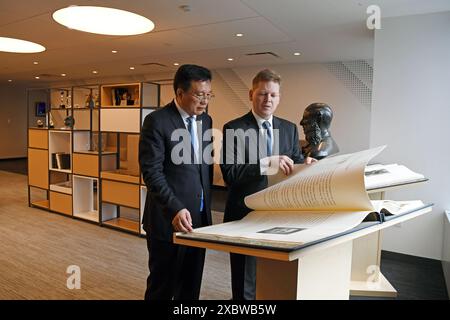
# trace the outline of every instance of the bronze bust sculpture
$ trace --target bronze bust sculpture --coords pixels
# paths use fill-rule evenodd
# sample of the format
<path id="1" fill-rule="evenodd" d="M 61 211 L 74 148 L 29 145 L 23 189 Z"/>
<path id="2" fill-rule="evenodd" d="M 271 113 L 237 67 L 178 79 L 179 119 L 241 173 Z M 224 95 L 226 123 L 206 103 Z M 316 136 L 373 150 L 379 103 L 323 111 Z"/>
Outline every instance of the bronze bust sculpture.
<path id="1" fill-rule="evenodd" d="M 302 151 L 305 157 L 312 157 L 319 160 L 335 153 L 339 152 L 339 148 L 329 132 L 329 128 L 333 117 L 333 113 L 331 107 L 323 103 L 312 103 L 305 110 L 302 119 L 300 123 L 303 127 L 306 141 L 306 145 L 302 147 Z"/>

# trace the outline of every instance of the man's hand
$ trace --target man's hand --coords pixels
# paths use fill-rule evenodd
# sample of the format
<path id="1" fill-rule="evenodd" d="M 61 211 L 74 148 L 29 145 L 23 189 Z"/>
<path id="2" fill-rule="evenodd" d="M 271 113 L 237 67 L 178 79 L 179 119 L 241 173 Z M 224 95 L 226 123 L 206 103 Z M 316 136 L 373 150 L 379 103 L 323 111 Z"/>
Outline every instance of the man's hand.
<path id="1" fill-rule="evenodd" d="M 278 171 L 278 167 L 282 170 L 285 175 L 290 175 L 292 172 L 294 168 L 294 163 L 292 159 L 285 155 L 277 155 L 269 157 L 269 170 L 275 170 L 276 173 Z"/>
<path id="2" fill-rule="evenodd" d="M 192 232 L 193 230 L 192 225 L 192 221 L 190 213 L 186 208 L 183 209 L 179 211 L 178 211 L 172 221 L 172 224 L 174 231 L 178 231 L 186 233 L 188 232 Z"/>
<path id="3" fill-rule="evenodd" d="M 313 163 L 318 162 L 318 160 L 314 158 L 310 157 L 307 157 L 305 160 L 305 164 L 309 165 Z"/>

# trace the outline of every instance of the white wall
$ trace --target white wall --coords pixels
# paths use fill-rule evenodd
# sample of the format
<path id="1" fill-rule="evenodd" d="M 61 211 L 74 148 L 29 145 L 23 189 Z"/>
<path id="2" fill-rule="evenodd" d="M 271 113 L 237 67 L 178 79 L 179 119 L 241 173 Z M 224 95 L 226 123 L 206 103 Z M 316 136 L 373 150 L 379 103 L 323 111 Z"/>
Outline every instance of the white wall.
<path id="1" fill-rule="evenodd" d="M 443 239 L 442 264 L 443 271 L 446 283 L 447 288 L 447 292 L 450 292 L 450 210 L 446 210 L 444 217 L 444 235 Z"/>
<path id="2" fill-rule="evenodd" d="M 27 157 L 27 151 L 26 146 L 27 140 L 27 101 L 26 88 L 22 87 L 18 87 L 12 84 L 8 84 L 0 86 L 0 159 Z"/>
<path id="3" fill-rule="evenodd" d="M 392 228 L 384 233 L 383 249 L 391 251 L 437 259 L 442 259 L 443 215 L 444 209 L 450 208 L 450 140 L 450 12 L 386 19 L 382 21 L 382 29 L 375 33 L 374 72 L 373 97 L 370 143 L 372 147 L 386 143 L 388 147 L 378 159 L 386 163 L 395 162 L 404 164 L 410 168 L 425 175 L 431 180 L 424 185 L 387 193 L 387 198 L 398 199 L 420 199 L 428 203 L 435 203 L 433 213 L 404 224 L 399 228 Z"/>

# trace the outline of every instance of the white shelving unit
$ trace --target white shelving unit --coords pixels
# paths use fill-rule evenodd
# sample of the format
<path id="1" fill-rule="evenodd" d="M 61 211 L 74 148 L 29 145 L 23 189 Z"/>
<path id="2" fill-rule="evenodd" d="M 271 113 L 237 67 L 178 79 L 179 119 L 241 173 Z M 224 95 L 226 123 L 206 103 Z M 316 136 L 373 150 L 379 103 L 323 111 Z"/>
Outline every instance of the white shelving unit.
<path id="1" fill-rule="evenodd" d="M 72 132 L 69 130 L 66 131 L 62 130 L 49 130 L 49 170 L 51 170 L 66 173 L 71 173 L 72 163 L 72 147 L 71 136 Z M 55 166 L 52 160 L 52 155 L 57 153 L 61 153 L 68 154 L 70 158 L 70 164 L 69 168 L 59 168 Z"/>
<path id="2" fill-rule="evenodd" d="M 88 177 L 73 175 L 73 216 L 79 218 L 90 221 L 99 222 L 99 197 L 95 185 L 98 185 L 98 179 Z"/>

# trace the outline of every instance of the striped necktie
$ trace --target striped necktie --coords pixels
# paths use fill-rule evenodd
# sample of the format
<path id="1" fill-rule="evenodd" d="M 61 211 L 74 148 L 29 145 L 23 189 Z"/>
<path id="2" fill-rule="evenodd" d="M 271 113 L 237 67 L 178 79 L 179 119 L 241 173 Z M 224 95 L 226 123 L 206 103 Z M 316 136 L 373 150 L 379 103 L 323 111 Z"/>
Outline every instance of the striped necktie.
<path id="1" fill-rule="evenodd" d="M 267 156 L 271 156 L 272 154 L 272 136 L 271 125 L 269 121 L 265 121 L 262 123 L 262 127 L 266 130 L 266 142 L 267 152 Z"/>

